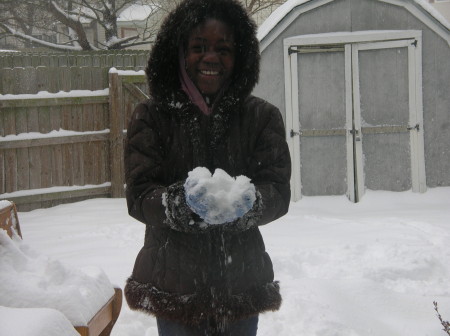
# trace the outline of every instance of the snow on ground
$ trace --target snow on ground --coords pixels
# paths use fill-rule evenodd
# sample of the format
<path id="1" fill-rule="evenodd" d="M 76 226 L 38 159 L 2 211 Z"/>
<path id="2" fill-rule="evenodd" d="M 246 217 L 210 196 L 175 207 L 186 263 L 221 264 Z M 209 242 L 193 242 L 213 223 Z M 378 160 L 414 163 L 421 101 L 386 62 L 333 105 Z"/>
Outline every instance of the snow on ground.
<path id="1" fill-rule="evenodd" d="M 450 320 L 450 187 L 429 189 L 425 194 L 383 192 L 368 191 L 359 204 L 350 203 L 344 196 L 306 197 L 292 205 L 287 216 L 261 228 L 269 252 L 273 260 L 276 277 L 280 281 L 284 300 L 280 312 L 261 315 L 258 336 L 369 336 L 445 336 L 433 306 L 433 301 L 437 301 L 444 320 Z M 144 225 L 128 217 L 124 199 L 95 199 L 67 205 L 19 213 L 22 231 L 26 243 L 34 249 L 58 259 L 69 267 L 82 268 L 88 266 L 102 267 L 113 284 L 123 286 L 132 269 L 135 257 L 143 243 Z M 157 336 L 155 319 L 140 313 L 130 311 L 125 302 L 112 336 Z"/>

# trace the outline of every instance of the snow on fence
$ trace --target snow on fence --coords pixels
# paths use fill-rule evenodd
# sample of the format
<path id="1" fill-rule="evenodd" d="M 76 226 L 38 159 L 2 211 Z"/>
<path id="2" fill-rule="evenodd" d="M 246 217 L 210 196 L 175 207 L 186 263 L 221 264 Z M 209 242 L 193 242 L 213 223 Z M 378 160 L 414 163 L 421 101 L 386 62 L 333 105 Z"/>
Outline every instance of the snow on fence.
<path id="1" fill-rule="evenodd" d="M 41 91 L 37 94 L 0 95 L 0 199 L 6 199 L 16 202 L 20 211 L 24 211 L 95 197 L 123 197 L 123 135 L 130 116 L 136 103 L 145 98 L 145 76 L 143 71 L 109 71 L 109 88 L 101 90 L 74 90 L 67 92 L 50 93 Z"/>
<path id="2" fill-rule="evenodd" d="M 113 67 L 125 70 L 141 70 L 145 68 L 148 56 L 148 51 L 142 50 L 123 50 L 114 52 L 93 52 L 49 53 L 10 53 L 0 55 L 0 94 L 33 94 L 43 91 L 53 92 L 77 90 L 99 90 L 108 86 L 108 70 Z"/>

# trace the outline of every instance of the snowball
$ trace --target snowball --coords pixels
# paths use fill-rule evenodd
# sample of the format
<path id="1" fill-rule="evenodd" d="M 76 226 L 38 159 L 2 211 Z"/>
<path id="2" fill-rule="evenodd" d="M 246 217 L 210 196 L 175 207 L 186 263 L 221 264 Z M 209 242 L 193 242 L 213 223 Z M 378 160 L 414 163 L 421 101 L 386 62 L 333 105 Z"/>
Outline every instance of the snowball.
<path id="1" fill-rule="evenodd" d="M 233 221 L 241 217 L 251 209 L 256 198 L 254 185 L 250 181 L 248 177 L 242 175 L 235 178 L 231 177 L 228 173 L 221 169 L 216 169 L 213 175 L 207 168 L 202 167 L 198 167 L 189 173 L 185 183 L 186 199 L 187 203 L 191 208 L 196 213 L 209 224 L 222 224 Z"/>

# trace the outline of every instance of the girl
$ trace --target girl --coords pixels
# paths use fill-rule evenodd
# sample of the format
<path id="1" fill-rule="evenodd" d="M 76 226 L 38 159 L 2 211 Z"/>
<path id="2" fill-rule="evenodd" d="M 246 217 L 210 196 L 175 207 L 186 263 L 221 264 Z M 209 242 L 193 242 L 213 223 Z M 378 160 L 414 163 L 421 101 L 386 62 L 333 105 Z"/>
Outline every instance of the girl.
<path id="1" fill-rule="evenodd" d="M 256 334 L 259 313 L 278 310 L 281 303 L 278 282 L 274 281 L 273 267 L 258 227 L 273 221 L 287 213 L 290 200 L 290 160 L 282 117 L 277 108 L 261 99 L 249 95 L 259 79 L 259 55 L 255 24 L 237 0 L 184 0 L 164 21 L 150 56 L 146 72 L 152 99 L 137 106 L 128 129 L 125 156 L 127 200 L 130 215 L 146 224 L 145 242 L 136 260 L 134 268 L 125 288 L 125 296 L 130 307 L 156 316 L 159 335 L 224 335 L 251 336 Z M 232 195 L 239 200 L 232 217 L 222 209 L 221 201 L 208 193 L 208 183 L 204 184 L 192 171 L 212 172 L 218 169 L 227 181 L 243 174 L 252 182 L 242 195 Z M 215 211 L 214 220 L 208 214 L 212 207 Z"/>

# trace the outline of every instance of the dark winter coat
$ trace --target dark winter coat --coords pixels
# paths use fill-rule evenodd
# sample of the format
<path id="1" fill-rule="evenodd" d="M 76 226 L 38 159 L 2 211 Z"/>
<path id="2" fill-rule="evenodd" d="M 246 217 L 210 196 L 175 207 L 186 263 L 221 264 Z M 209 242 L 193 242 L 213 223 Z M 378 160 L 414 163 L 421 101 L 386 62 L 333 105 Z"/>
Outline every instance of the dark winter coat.
<path id="1" fill-rule="evenodd" d="M 231 0 L 205 1 L 193 0 L 181 5 L 164 23 L 150 57 L 147 72 L 152 99 L 137 106 L 128 129 L 125 157 L 128 208 L 131 216 L 146 224 L 145 243 L 136 260 L 133 272 L 126 285 L 125 296 L 130 308 L 147 312 L 158 317 L 194 325 L 211 318 L 217 321 L 242 319 L 268 310 L 277 310 L 281 303 L 278 283 L 274 281 L 272 263 L 266 251 L 258 226 L 271 222 L 287 212 L 290 199 L 290 160 L 283 121 L 279 112 L 273 105 L 250 95 L 258 77 L 259 57 L 254 25 Z M 212 115 L 206 116 L 191 102 L 180 88 L 177 71 L 178 45 L 186 39 L 186 34 L 212 10 L 209 6 L 217 8 L 215 18 L 222 19 L 235 29 L 236 53 L 235 71 L 229 88 L 215 105 Z M 253 208 L 239 220 L 222 225 L 207 225 L 186 206 L 183 184 L 189 171 L 199 166 L 213 170 L 219 167 L 232 176 L 244 175 L 250 178 L 257 191 L 257 199 Z"/>

